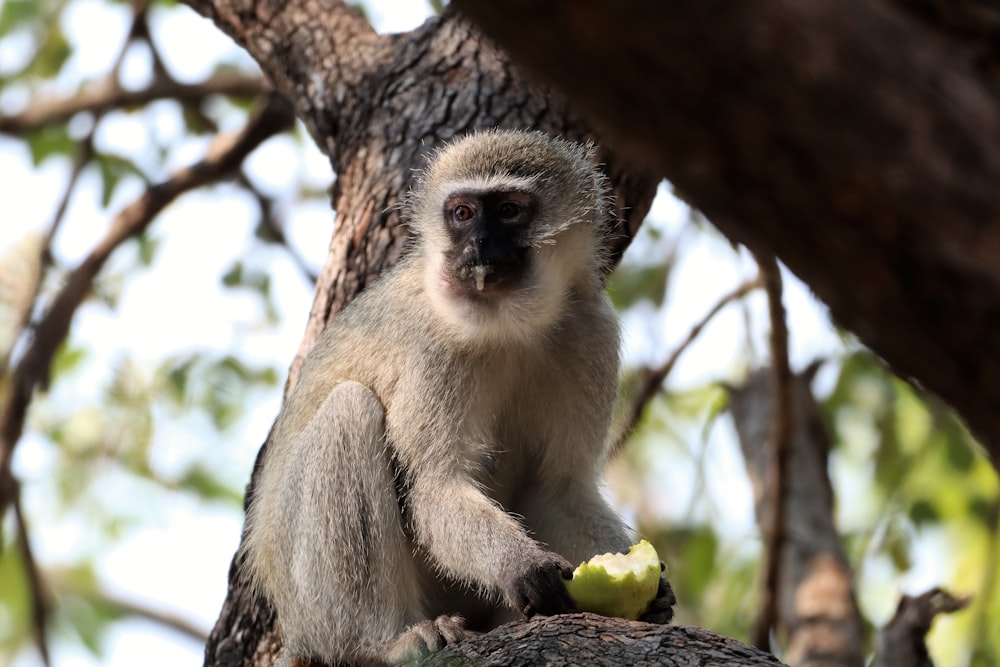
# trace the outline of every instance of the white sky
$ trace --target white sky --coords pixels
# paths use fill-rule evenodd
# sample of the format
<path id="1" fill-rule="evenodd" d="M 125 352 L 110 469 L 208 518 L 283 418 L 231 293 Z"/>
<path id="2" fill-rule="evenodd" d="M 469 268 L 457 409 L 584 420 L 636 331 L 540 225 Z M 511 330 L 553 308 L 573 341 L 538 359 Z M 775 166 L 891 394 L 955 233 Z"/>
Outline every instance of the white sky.
<path id="1" fill-rule="evenodd" d="M 94 356 L 83 371 L 88 381 L 56 386 L 51 401 L 71 405 L 88 401 L 87 388 L 100 384 L 123 352 L 149 365 L 169 354 L 198 350 L 229 350 L 254 362 L 286 368 L 298 344 L 311 302 L 311 290 L 282 251 L 251 251 L 246 239 L 255 216 L 252 203 L 231 187 L 188 194 L 162 214 L 151 232 L 163 243 L 153 269 L 131 273 L 116 312 L 90 304 L 78 312 L 73 335 L 89 342 Z M 179 494 L 163 495 L 156 502 L 129 510 L 146 519 L 144 527 L 113 547 L 98 568 L 110 591 L 185 616 L 209 630 L 225 595 L 227 569 L 238 539 L 242 516 L 231 508 L 212 508 Z M 710 235 L 687 235 L 672 282 L 667 314 L 639 310 L 624 321 L 629 358 L 664 357 L 718 298 L 757 270 L 749 258 L 736 261 L 727 243 Z M 157 420 L 156 469 L 168 477 L 194 458 L 205 457 L 235 485 L 242 485 L 279 404 L 279 388 L 256 396 L 248 417 L 208 454 L 204 445 L 218 436 L 199 418 Z M 4 217 L 0 224 L 0 249 L 47 224 L 67 180 L 68 163 L 52 159 L 35 169 L 19 143 L 0 136 L 0 198 Z M 116 623 L 98 659 L 73 642 L 54 642 L 54 663 L 63 667 L 201 666 L 202 646 L 145 621 Z M 102 76 L 119 50 L 129 18 L 125 6 L 87 0 L 75 0 L 63 23 L 75 47 L 73 62 L 58 84 L 65 90 L 81 78 Z M 253 65 L 223 34 L 192 12 L 156 12 L 166 19 L 153 21 L 154 38 L 173 73 L 183 80 L 201 80 L 218 58 Z M 731 307 L 717 317 L 678 364 L 670 381 L 672 387 L 694 386 L 707 380 L 738 379 L 744 362 L 744 321 L 738 308 Z M 201 156 L 206 140 L 185 138 L 184 128 L 170 105 L 156 105 L 150 113 L 118 116 L 97 136 L 101 146 L 135 154 L 156 141 L 174 146 L 171 169 Z M 280 137 L 258 150 L 248 162 L 255 182 L 287 199 L 298 174 L 322 189 L 330 180 L 328 161 L 313 147 L 304 157 L 294 141 Z M 711 480 L 722 509 L 722 530 L 745 536 L 753 533 L 748 485 L 730 431 L 717 426 L 709 438 L 721 472 Z M 795 369 L 841 348 L 823 310 L 797 281 L 789 280 L 785 303 L 791 317 L 791 356 Z M 100 207 L 98 179 L 86 174 L 54 247 L 61 265 L 73 266 L 104 232 L 111 215 Z M 241 299 L 219 288 L 219 275 L 237 258 L 272 275 L 283 319 L 276 333 L 255 328 L 261 308 L 255 298 Z M 55 510 L 43 491 L 56 453 L 30 436 L 19 446 L 15 470 L 24 483 L 29 515 L 52 516 Z M 38 556 L 47 565 L 71 562 L 94 544 L 79 521 L 70 518 L 32 527 Z M 326 207 L 294 208 L 290 234 L 297 249 L 316 267 L 323 261 L 333 219 Z M 381 31 L 402 31 L 417 25 L 429 11 L 422 2 L 366 1 L 375 24 Z M 112 472 L 97 501 L 119 512 L 136 498 L 157 496 Z M 681 229 L 688 211 L 666 192 L 656 201 L 652 215 L 673 236 Z M 749 299 L 758 350 L 765 350 L 766 310 L 762 294 Z M 135 51 L 126 63 L 126 83 L 141 83 L 149 72 L 149 54 Z M 22 56 L 18 40 L 0 39 L 0 71 L 14 66 Z M 141 192 L 139 182 L 118 188 L 110 209 L 115 212 Z M 26 101 L 22 90 L 0 94 L 0 105 L 7 114 Z M 681 470 L 668 470 L 670 490 L 682 494 L 691 487 Z M 20 655 L 15 667 L 40 665 L 31 653 Z"/>

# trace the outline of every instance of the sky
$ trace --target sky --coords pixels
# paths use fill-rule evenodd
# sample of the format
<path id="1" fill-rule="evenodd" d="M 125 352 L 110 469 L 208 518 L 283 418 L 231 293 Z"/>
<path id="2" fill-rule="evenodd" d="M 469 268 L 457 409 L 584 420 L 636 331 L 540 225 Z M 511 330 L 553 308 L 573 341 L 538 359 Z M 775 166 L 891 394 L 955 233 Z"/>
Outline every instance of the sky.
<path id="1" fill-rule="evenodd" d="M 72 333 L 92 346 L 93 356 L 82 372 L 84 380 L 57 386 L 49 400 L 69 404 L 87 401 L 86 389 L 105 381 L 114 362 L 126 353 L 147 364 L 191 350 L 230 351 L 257 364 L 286 369 L 301 338 L 313 291 L 283 251 L 254 247 L 247 240 L 256 215 L 251 202 L 233 187 L 190 193 L 163 212 L 151 231 L 162 243 L 154 269 L 131 272 L 116 311 L 89 304 L 79 311 Z M 138 497 L 154 500 L 131 510 L 146 526 L 112 547 L 100 564 L 101 579 L 111 592 L 184 617 L 208 630 L 215 620 L 226 591 L 226 575 L 243 519 L 232 507 L 212 507 L 175 493 L 167 498 L 111 473 L 96 503 L 121 510 Z M 685 234 L 670 288 L 667 312 L 640 306 L 624 320 L 626 360 L 636 362 L 663 359 L 720 296 L 757 271 L 747 255 L 738 256 L 718 234 Z M 156 469 L 167 476 L 202 456 L 237 488 L 248 480 L 251 463 L 280 405 L 280 387 L 254 395 L 247 417 L 208 453 L 203 444 L 216 436 L 203 417 L 159 417 L 154 449 Z M 68 164 L 50 159 L 37 169 L 19 144 L 0 136 L 0 193 L 5 217 L 0 222 L 0 250 L 45 227 L 67 180 Z M 55 644 L 55 664 L 61 667 L 193 666 L 202 664 L 202 645 L 147 621 L 117 622 L 104 642 L 102 659 L 67 641 Z M 77 0 L 63 18 L 69 38 L 76 44 L 73 61 L 57 84 L 61 89 L 106 72 L 124 37 L 128 19 L 124 6 Z M 191 11 L 172 11 L 152 23 L 155 38 L 177 78 L 194 82 L 209 75 L 209 66 L 223 55 L 254 67 L 224 35 Z M 718 316 L 676 366 L 670 386 L 681 388 L 719 379 L 738 380 L 744 364 L 743 314 L 733 306 Z M 174 145 L 171 168 L 199 159 L 207 140 L 185 138 L 183 125 L 169 106 L 154 105 L 149 113 L 109 118 L 96 139 L 102 146 L 138 154 L 155 139 Z M 74 266 L 103 234 L 111 215 L 142 192 L 138 181 L 119 187 L 108 211 L 101 206 L 98 180 L 87 174 L 71 203 L 69 216 L 55 243 L 55 255 L 63 266 Z M 284 136 L 269 142 L 251 156 L 248 169 L 254 181 L 287 201 L 298 175 L 322 189 L 332 180 L 328 162 L 313 146 L 305 150 Z M 838 353 L 842 345 L 824 310 L 800 283 L 788 277 L 785 299 L 790 316 L 792 368 L 802 368 L 818 356 Z M 713 478 L 724 530 L 744 536 L 754 533 L 747 483 L 731 432 L 718 427 L 708 436 L 721 472 Z M 237 258 L 272 275 L 282 322 L 275 331 L 260 328 L 260 304 L 255 297 L 240 298 L 219 287 L 219 276 Z M 42 490 L 57 453 L 30 435 L 19 447 L 14 469 L 24 484 L 28 514 L 46 515 L 55 512 Z M 71 561 L 94 544 L 82 523 L 71 518 L 32 528 L 36 551 L 46 565 Z M 322 264 L 333 220 L 325 206 L 289 206 L 292 243 L 314 268 Z M 422 2 L 366 1 L 375 27 L 384 32 L 407 30 L 421 22 L 429 10 Z M 663 187 L 649 218 L 672 238 L 685 227 L 690 212 Z M 757 350 L 766 349 L 766 306 L 762 294 L 748 298 Z M 126 81 L 141 82 L 149 70 L 149 54 L 137 50 L 126 59 Z M 0 70 L 14 66 L 24 49 L 16 40 L 0 39 Z M 671 488 L 682 496 L 690 485 L 681 470 L 663 470 Z M 0 94 L 0 108 L 9 113 L 26 100 L 10 91 Z M 33 654 L 23 653 L 13 667 L 33 667 L 41 663 Z M 112 258 L 112 265 L 127 266 L 128 250 Z M 819 377 L 829 387 L 834 373 Z M 642 253 L 639 242 L 630 253 Z"/>

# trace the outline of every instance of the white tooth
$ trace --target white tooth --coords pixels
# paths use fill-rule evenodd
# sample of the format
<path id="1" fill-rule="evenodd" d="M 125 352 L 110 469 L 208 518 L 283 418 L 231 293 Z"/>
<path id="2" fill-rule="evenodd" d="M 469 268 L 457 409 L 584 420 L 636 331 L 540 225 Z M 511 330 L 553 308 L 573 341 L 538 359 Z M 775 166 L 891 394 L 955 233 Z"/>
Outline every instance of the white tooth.
<path id="1" fill-rule="evenodd" d="M 482 291 L 484 288 L 484 283 L 487 270 L 485 266 L 481 265 L 477 265 L 472 268 L 473 275 L 476 283 L 476 287 L 478 291 Z"/>

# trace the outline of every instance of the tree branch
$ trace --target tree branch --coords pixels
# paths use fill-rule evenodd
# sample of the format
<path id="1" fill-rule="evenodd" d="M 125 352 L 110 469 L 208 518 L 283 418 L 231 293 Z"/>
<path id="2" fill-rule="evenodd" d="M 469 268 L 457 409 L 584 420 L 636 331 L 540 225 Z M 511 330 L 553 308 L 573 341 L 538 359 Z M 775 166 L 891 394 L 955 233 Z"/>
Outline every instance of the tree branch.
<path id="1" fill-rule="evenodd" d="M 0 487 L 7 486 L 7 492 L 3 494 L 0 488 L 0 499 L 10 503 L 14 511 L 17 547 L 20 554 L 28 585 L 30 596 L 32 634 L 43 663 L 47 667 L 51 665 L 47 636 L 47 624 L 50 613 L 50 604 L 47 592 L 31 546 L 27 525 L 22 512 L 20 486 L 7 471 L 0 471 L 6 479 Z"/>
<path id="2" fill-rule="evenodd" d="M 69 97 L 37 100 L 22 112 L 7 116 L 0 115 L 0 132 L 15 134 L 66 121 L 77 113 L 86 112 L 102 114 L 110 110 L 144 105 L 156 100 L 173 99 L 183 104 L 198 102 L 212 95 L 241 96 L 255 96 L 267 91 L 268 86 L 261 77 L 232 74 L 220 74 L 197 84 L 184 84 L 168 79 L 158 79 L 146 88 L 133 91 L 121 88 L 114 77 L 105 78 L 101 84 Z"/>
<path id="3" fill-rule="evenodd" d="M 721 297 L 702 319 L 695 324 L 666 360 L 658 367 L 651 369 L 645 369 L 642 375 L 640 386 L 636 391 L 631 402 L 628 421 L 622 426 L 614 441 L 612 455 L 620 451 L 640 420 L 650 402 L 658 392 L 680 358 L 714 317 L 729 304 L 742 298 L 764 284 L 762 276 L 758 276 L 744 281 L 731 291 Z"/>
<path id="4" fill-rule="evenodd" d="M 211 20 L 245 49 L 258 62 L 275 89 L 294 103 L 296 115 L 307 124 L 321 150 L 332 156 L 337 129 L 337 105 L 354 94 L 364 84 L 364 79 L 390 61 L 392 40 L 380 38 L 357 8 L 339 0 L 315 0 L 311 2 L 287 2 L 283 0 L 232 0 L 225 2 L 214 0 L 181 0 L 187 5 Z"/>
<path id="5" fill-rule="evenodd" d="M 995 191 L 1000 178 L 1000 55 L 989 37 L 998 15 L 990 3 L 948 3 L 937 0 L 876 0 L 853 4 L 832 0 L 716 0 L 688 3 L 505 0 L 478 2 L 455 0 L 454 6 L 471 17 L 520 62 L 563 93 L 629 155 L 657 168 L 727 236 L 752 248 L 770 250 L 828 306 L 836 320 L 892 365 L 896 372 L 937 393 L 960 412 L 1000 466 L 1000 415 L 994 400 L 1000 393 L 1000 338 L 994 334 L 1000 315 L 1000 204 Z M 955 26 L 977 26 L 975 40 L 955 39 Z M 957 15 L 964 18 L 940 23 L 936 17 Z"/>
<path id="6" fill-rule="evenodd" d="M 17 309 L 14 315 L 13 333 L 10 347 L 0 354 L 0 378 L 6 379 L 10 368 L 10 363 L 16 344 L 27 328 L 43 282 L 45 272 L 52 263 L 51 244 L 63 221 L 69 201 L 84 168 L 93 157 L 93 131 L 78 145 L 67 184 L 58 203 L 38 249 L 37 270 L 28 279 L 30 283 L 20 285 L 21 295 L 16 301 Z"/>
<path id="7" fill-rule="evenodd" d="M 767 482 L 770 489 L 770 503 L 766 509 L 766 518 L 761 517 L 761 525 L 765 526 L 764 573 L 761 612 L 756 625 L 754 642 L 757 647 L 767 649 L 770 645 L 770 634 L 778 620 L 778 601 L 782 560 L 786 539 L 785 512 L 788 483 L 789 456 L 793 422 L 791 390 L 792 378 L 788 357 L 788 333 L 785 310 L 782 301 L 783 288 L 780 268 L 773 255 L 756 255 L 768 300 L 768 310 L 771 327 L 770 340 L 771 367 L 773 376 L 774 406 L 769 442 L 770 448 Z"/>
<path id="8" fill-rule="evenodd" d="M 112 595 L 104 591 L 85 591 L 72 588 L 68 591 L 102 605 L 110 606 L 122 613 L 143 618 L 185 635 L 196 642 L 203 643 L 207 640 L 207 634 L 203 628 L 177 614 L 163 612 L 121 597 Z"/>
<path id="9" fill-rule="evenodd" d="M 803 373 L 791 376 L 789 412 L 791 437 L 786 453 L 785 491 L 781 497 L 783 537 L 778 552 L 764 554 L 771 562 L 777 561 L 778 575 L 769 585 L 776 604 L 775 628 L 787 636 L 786 658 L 791 665 L 822 664 L 843 667 L 861 667 L 864 663 L 864 627 L 853 592 L 852 573 L 834 523 L 834 497 L 827 471 L 828 456 L 831 445 L 820 408 L 813 397 L 809 385 L 819 365 L 813 365 Z M 762 535 L 769 535 L 769 511 L 779 495 L 773 484 L 775 420 L 779 418 L 775 385 L 776 375 L 769 367 L 753 372 L 743 387 L 730 389 L 730 409 L 753 488 L 757 521 Z M 774 544 L 769 541 L 766 548 L 775 549 Z"/>
<path id="10" fill-rule="evenodd" d="M 289 104 L 276 94 L 271 94 L 261 104 L 241 132 L 236 136 L 220 135 L 199 163 L 180 170 L 165 181 L 149 188 L 142 196 L 118 214 L 104 237 L 69 275 L 64 286 L 34 329 L 31 343 L 14 370 L 0 415 L 0 482 L 10 480 L 9 470 L 14 448 L 21 436 L 28 404 L 35 387 L 47 385 L 50 365 L 58 347 L 67 336 L 74 314 L 90 290 L 93 281 L 113 251 L 128 239 L 143 231 L 163 208 L 187 191 L 215 181 L 237 169 L 247 155 L 268 138 L 291 127 L 293 120 Z M 0 499 L 7 496 L 0 490 Z M 6 509 L 0 505 L 0 514 Z"/>
<path id="11" fill-rule="evenodd" d="M 935 588 L 918 596 L 903 595 L 892 619 L 877 633 L 877 660 L 874 667 L 933 667 L 926 645 L 926 637 L 936 616 L 943 613 L 951 613 L 967 607 L 971 601 L 972 597 L 957 597 L 940 588 Z"/>
<path id="12" fill-rule="evenodd" d="M 609 618 L 587 613 L 577 613 L 555 616 L 537 616 L 527 621 L 504 625 L 484 635 L 463 641 L 442 650 L 421 663 L 421 667 L 475 667 L 483 665 L 586 665 L 594 667 L 617 667 L 623 665 L 659 665 L 665 667 L 694 665 L 740 665 L 744 667 L 761 667 L 782 665 L 773 655 L 700 628 L 672 625 L 656 625 L 617 618 Z"/>

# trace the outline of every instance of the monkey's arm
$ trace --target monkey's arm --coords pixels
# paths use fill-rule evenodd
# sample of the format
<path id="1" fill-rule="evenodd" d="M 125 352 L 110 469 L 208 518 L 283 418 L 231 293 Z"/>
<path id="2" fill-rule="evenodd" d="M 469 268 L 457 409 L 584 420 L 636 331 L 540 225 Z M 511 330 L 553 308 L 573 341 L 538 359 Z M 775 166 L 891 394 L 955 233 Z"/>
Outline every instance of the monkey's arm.
<path id="1" fill-rule="evenodd" d="M 634 534 L 622 521 L 601 495 L 598 486 L 594 481 L 568 477 L 553 484 L 539 484 L 527 495 L 517 508 L 525 517 L 526 522 L 536 530 L 538 539 L 576 564 L 588 559 L 597 554 L 609 552 L 627 552 L 634 541 Z"/>
<path id="2" fill-rule="evenodd" d="M 424 548 L 443 572 L 461 581 L 490 590 L 499 590 L 512 608 L 530 615 L 535 612 L 553 614 L 571 610 L 575 606 L 563 582 L 572 575 L 573 566 L 560 555 L 547 551 L 528 536 L 520 524 L 480 490 L 474 482 L 457 473 L 419 475 L 413 480 L 407 503 L 417 542 Z"/>

